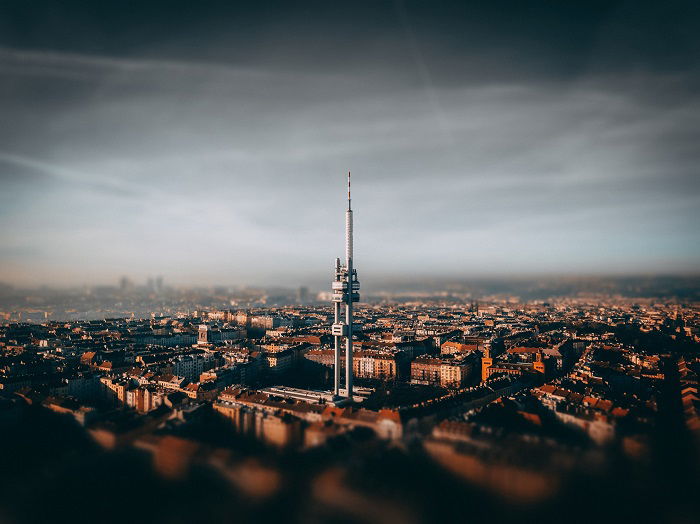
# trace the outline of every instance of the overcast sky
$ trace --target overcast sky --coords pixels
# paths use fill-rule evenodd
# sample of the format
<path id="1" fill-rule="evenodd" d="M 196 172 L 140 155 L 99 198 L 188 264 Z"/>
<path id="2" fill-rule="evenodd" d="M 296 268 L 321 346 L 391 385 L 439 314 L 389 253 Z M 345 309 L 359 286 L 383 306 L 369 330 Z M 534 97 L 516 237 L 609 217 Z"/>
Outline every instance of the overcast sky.
<path id="1" fill-rule="evenodd" d="M 525 274 L 689 273 L 700 268 L 700 76 L 699 15 L 691 2 L 578 2 L 319 2 L 315 3 L 157 2 L 30 2 L 10 0 L 0 7 L 0 280 L 19 285 L 113 283 L 123 274 L 139 282 L 157 274 L 174 284 L 320 284 L 329 278 L 332 259 L 342 254 L 345 172 L 352 170 L 356 230 L 355 263 L 361 278 L 377 281 L 387 275 L 460 277 Z"/>

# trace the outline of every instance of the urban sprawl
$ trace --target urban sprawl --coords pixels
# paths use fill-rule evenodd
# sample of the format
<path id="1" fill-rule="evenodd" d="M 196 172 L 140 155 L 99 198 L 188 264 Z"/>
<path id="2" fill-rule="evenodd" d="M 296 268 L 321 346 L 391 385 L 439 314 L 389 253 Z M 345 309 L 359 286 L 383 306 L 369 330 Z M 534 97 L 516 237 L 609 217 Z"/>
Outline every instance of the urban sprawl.
<path id="1" fill-rule="evenodd" d="M 416 446 L 437 465 L 479 486 L 515 500 L 536 500 L 549 496 L 568 472 L 616 448 L 632 461 L 646 461 L 659 420 L 672 417 L 697 440 L 700 436 L 698 381 L 700 359 L 688 351 L 700 343 L 700 307 L 611 299 L 605 303 L 565 298 L 551 303 L 510 303 L 356 305 L 353 343 L 353 399 L 334 395 L 333 309 L 318 305 L 212 310 L 161 316 L 83 321 L 16 322 L 6 319 L 0 330 L 0 388 L 5 415 L 30 406 L 72 418 L 98 446 L 109 450 L 131 447 L 150 457 L 156 469 L 166 476 L 181 475 L 196 462 L 206 464 L 256 496 L 277 485 L 254 479 L 277 474 L 270 465 L 251 467 L 250 482 L 241 480 L 241 462 L 186 428 L 215 423 L 229 428 L 232 435 L 257 442 L 272 450 L 309 450 L 356 437 L 358 433 L 408 452 Z M 670 408 L 676 398 L 683 409 Z"/>

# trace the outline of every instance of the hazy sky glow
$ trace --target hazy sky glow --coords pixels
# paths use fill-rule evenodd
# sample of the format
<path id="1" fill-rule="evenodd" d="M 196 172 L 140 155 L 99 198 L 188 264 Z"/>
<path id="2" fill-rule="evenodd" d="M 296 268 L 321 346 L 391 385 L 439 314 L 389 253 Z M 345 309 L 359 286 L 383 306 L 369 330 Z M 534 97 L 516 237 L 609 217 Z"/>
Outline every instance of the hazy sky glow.
<path id="1" fill-rule="evenodd" d="M 114 282 L 123 273 L 137 280 L 161 273 L 170 283 L 289 284 L 324 281 L 334 257 L 342 253 L 344 171 L 353 170 L 357 265 L 364 275 L 472 276 L 523 273 L 589 273 L 694 272 L 700 265 L 700 154 L 697 21 L 682 2 L 659 13 L 639 7 L 639 2 L 587 2 L 587 8 L 528 8 L 497 2 L 495 7 L 441 3 L 367 3 L 341 12 L 324 1 L 302 10 L 274 4 L 232 8 L 222 4 L 190 13 L 176 2 L 164 18 L 156 7 L 126 11 L 108 3 L 87 13 L 71 5 L 44 16 L 11 2 L 0 24 L 0 213 L 0 280 L 16 284 Z"/>

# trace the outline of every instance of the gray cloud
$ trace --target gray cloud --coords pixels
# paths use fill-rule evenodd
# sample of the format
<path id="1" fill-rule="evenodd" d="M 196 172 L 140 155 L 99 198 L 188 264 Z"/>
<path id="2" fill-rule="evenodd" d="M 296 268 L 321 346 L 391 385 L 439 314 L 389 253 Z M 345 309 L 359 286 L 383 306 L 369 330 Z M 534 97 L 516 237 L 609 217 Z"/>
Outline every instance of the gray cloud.
<path id="1" fill-rule="evenodd" d="M 465 276 L 502 273 L 691 271 L 700 261 L 697 209 L 700 197 L 697 174 L 700 103 L 693 71 L 638 67 L 630 71 L 599 67 L 590 55 L 578 74 L 538 74 L 510 77 L 494 72 L 510 63 L 478 64 L 478 50 L 439 54 L 448 36 L 427 38 L 423 25 L 401 27 L 401 17 L 394 19 L 398 39 L 374 37 L 353 53 L 384 51 L 379 60 L 350 61 L 346 69 L 301 60 L 295 48 L 291 67 L 270 56 L 273 40 L 250 47 L 258 61 L 200 60 L 165 49 L 121 56 L 4 47 L 0 51 L 0 109 L 14 125 L 0 129 L 0 182 L 3 186 L 0 279 L 21 282 L 71 282 L 115 280 L 118 275 L 164 274 L 171 281 L 205 283 L 322 283 L 332 258 L 342 252 L 343 173 L 354 170 L 358 264 L 371 280 L 388 274 Z M 410 8 L 402 22 L 416 23 Z"/>

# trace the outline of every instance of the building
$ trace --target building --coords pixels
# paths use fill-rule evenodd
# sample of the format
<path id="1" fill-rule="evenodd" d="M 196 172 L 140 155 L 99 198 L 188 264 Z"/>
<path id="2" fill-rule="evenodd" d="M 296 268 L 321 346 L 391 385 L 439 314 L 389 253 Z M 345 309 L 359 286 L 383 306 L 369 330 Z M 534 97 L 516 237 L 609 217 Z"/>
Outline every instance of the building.
<path id="1" fill-rule="evenodd" d="M 482 359 L 482 381 L 488 380 L 492 375 L 499 373 L 517 376 L 521 376 L 527 373 L 535 372 L 544 376 L 545 372 L 545 364 L 542 357 L 542 352 L 537 352 L 533 361 L 511 361 L 499 359 L 495 360 L 489 356 Z"/>
<path id="2" fill-rule="evenodd" d="M 447 341 L 440 346 L 441 354 L 448 355 L 458 353 L 465 353 L 474 351 L 480 348 L 478 344 L 467 344 L 461 343 L 454 341 Z"/>
<path id="3" fill-rule="evenodd" d="M 181 355 L 174 359 L 172 369 L 173 374 L 185 378 L 190 381 L 197 380 L 202 373 L 216 366 L 216 358 L 214 354 L 210 353 L 203 353 L 205 354 Z"/>
<path id="4" fill-rule="evenodd" d="M 353 366 L 353 372 L 356 377 L 363 378 L 385 380 L 393 380 L 397 378 L 399 373 L 399 366 L 396 353 L 368 350 L 354 351 Z"/>
<path id="5" fill-rule="evenodd" d="M 415 359 L 411 364 L 411 383 L 421 384 L 434 385 L 449 388 L 459 388 L 464 386 L 472 379 L 476 364 L 474 358 L 465 358 L 459 359 L 423 356 Z"/>

